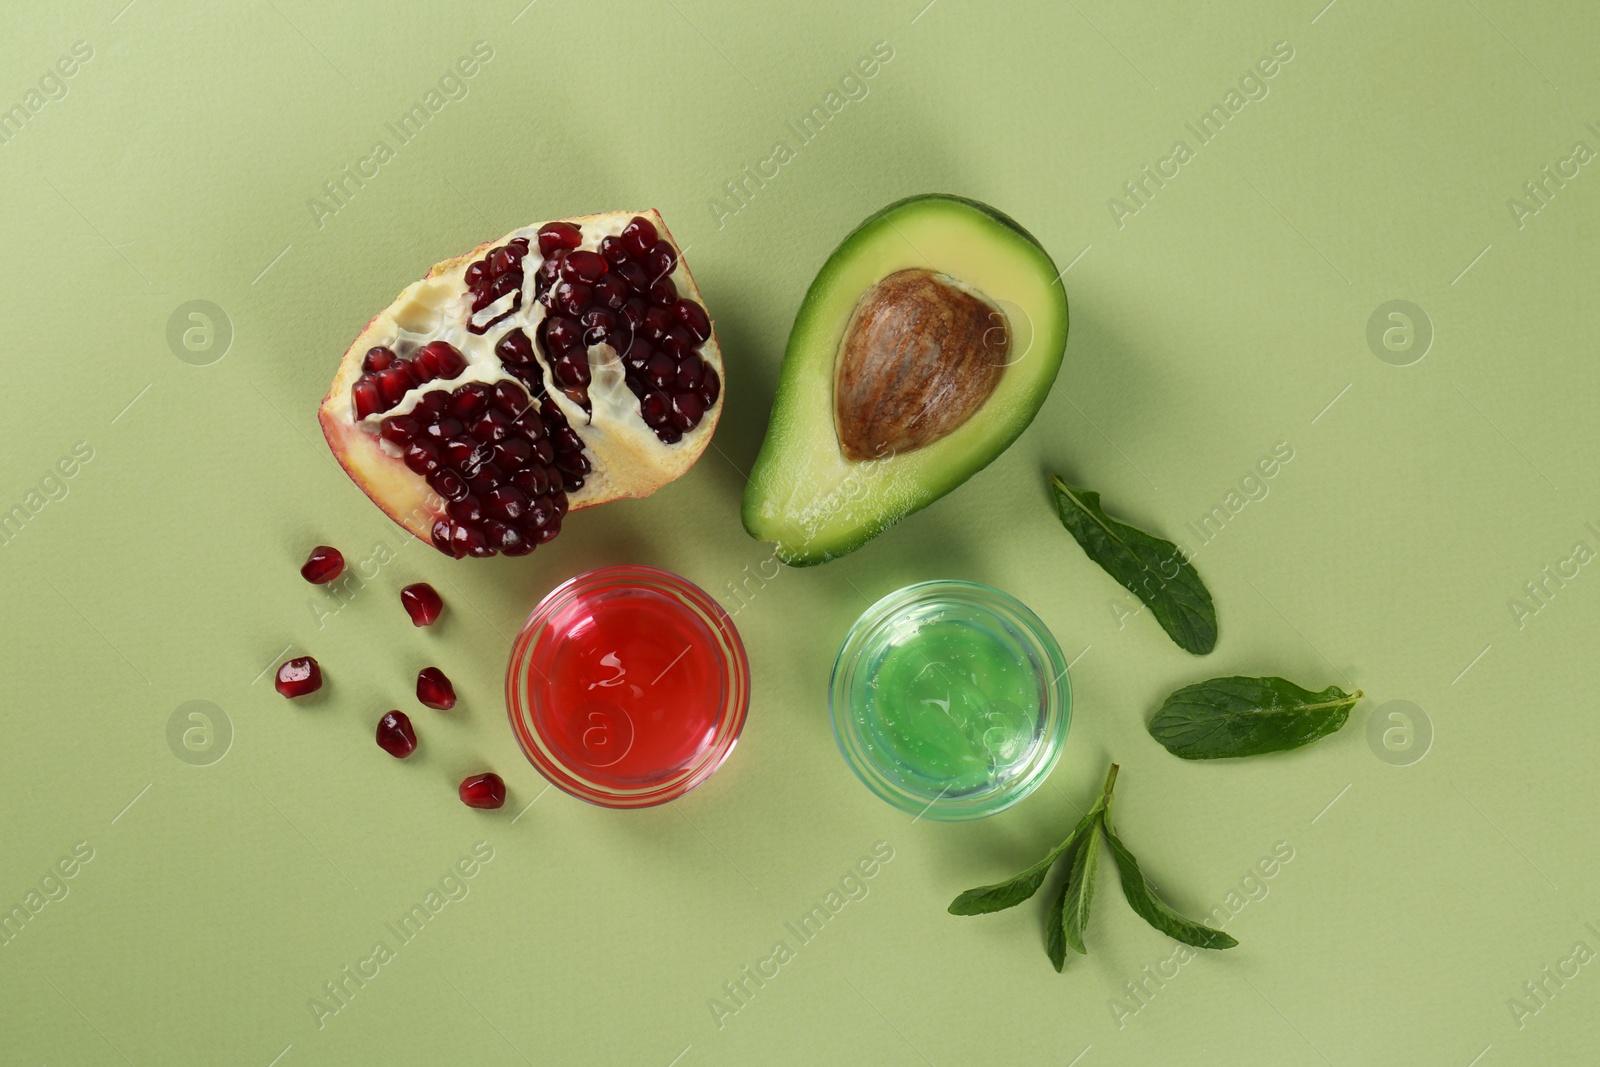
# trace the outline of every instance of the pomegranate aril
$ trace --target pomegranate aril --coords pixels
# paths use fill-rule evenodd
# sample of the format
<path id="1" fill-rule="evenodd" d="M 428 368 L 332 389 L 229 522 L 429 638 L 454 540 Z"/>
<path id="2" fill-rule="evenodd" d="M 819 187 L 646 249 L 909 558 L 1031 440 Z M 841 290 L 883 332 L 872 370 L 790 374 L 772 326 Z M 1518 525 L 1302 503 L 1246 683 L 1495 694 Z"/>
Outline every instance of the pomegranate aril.
<path id="1" fill-rule="evenodd" d="M 432 379 L 454 379 L 466 369 L 466 361 L 461 352 L 446 341 L 433 341 L 423 346 L 417 353 L 416 362 Z"/>
<path id="2" fill-rule="evenodd" d="M 702 342 L 709 339 L 712 331 L 709 317 L 701 306 L 687 299 L 681 299 L 674 304 L 672 309 L 674 319 L 687 330 L 698 341 Z"/>
<path id="3" fill-rule="evenodd" d="M 490 277 L 498 277 L 517 269 L 522 257 L 521 253 L 509 245 L 493 249 L 485 261 Z"/>
<path id="4" fill-rule="evenodd" d="M 546 525 L 539 530 L 536 540 L 540 544 L 546 544 L 560 534 L 562 520 L 560 514 L 554 514 Z"/>
<path id="5" fill-rule="evenodd" d="M 549 439 L 545 438 L 534 443 L 534 462 L 547 467 L 554 461 L 555 451 Z"/>
<path id="6" fill-rule="evenodd" d="M 402 361 L 394 364 L 374 376 L 383 400 L 385 410 L 398 404 L 403 398 L 406 392 L 417 383 L 407 363 Z"/>
<path id="7" fill-rule="evenodd" d="M 669 308 L 677 301 L 677 290 L 671 279 L 663 277 L 651 284 L 648 294 L 648 298 L 651 304 L 663 308 Z"/>
<path id="8" fill-rule="evenodd" d="M 672 325 L 671 313 L 665 307 L 650 307 L 645 314 L 640 329 L 650 340 L 658 342 L 664 338 Z"/>
<path id="9" fill-rule="evenodd" d="M 557 519 L 564 517 L 568 509 L 568 499 L 565 492 L 558 489 L 550 494 L 551 504 L 554 514 Z"/>
<path id="10" fill-rule="evenodd" d="M 455 706 L 457 699 L 452 682 L 438 667 L 426 667 L 419 672 L 416 689 L 418 700 L 425 706 L 435 710 L 450 710 Z"/>
<path id="11" fill-rule="evenodd" d="M 678 365 L 676 376 L 676 385 L 680 391 L 698 389 L 705 365 L 697 353 L 689 352 Z"/>
<path id="12" fill-rule="evenodd" d="M 494 388 L 492 402 L 497 410 L 513 419 L 530 406 L 530 401 L 526 393 L 511 381 L 500 381 Z"/>
<path id="13" fill-rule="evenodd" d="M 386 408 L 381 391 L 376 380 L 372 378 L 364 377 L 355 382 L 352 387 L 352 403 L 355 419 L 359 421 Z"/>
<path id="14" fill-rule="evenodd" d="M 621 240 L 631 255 L 641 257 L 647 255 L 658 240 L 657 230 L 650 221 L 641 217 L 634 217 L 624 228 L 621 233 Z"/>
<path id="15" fill-rule="evenodd" d="M 664 241 L 659 241 L 652 247 L 645 260 L 645 268 L 653 280 L 665 279 L 675 268 L 677 264 L 677 257 L 671 245 Z"/>
<path id="16" fill-rule="evenodd" d="M 425 476 L 439 469 L 440 465 L 438 447 L 423 438 L 413 442 L 407 446 L 404 456 L 404 463 L 415 473 Z"/>
<path id="17" fill-rule="evenodd" d="M 447 409 L 450 415 L 459 419 L 467 419 L 481 412 L 488 406 L 490 394 L 488 388 L 480 383 L 470 383 L 455 391 L 450 397 L 447 403 Z"/>
<path id="18" fill-rule="evenodd" d="M 582 233 L 578 226 L 565 222 L 551 222 L 540 228 L 537 234 L 539 248 L 542 255 L 548 258 L 559 251 L 576 249 L 582 240 Z"/>
<path id="19" fill-rule="evenodd" d="M 501 410 L 490 410 L 481 415 L 470 427 L 470 435 L 480 442 L 491 442 L 501 440 L 509 433 L 513 420 Z"/>
<path id="20" fill-rule="evenodd" d="M 618 265 L 626 261 L 630 257 L 630 252 L 620 237 L 607 236 L 601 240 L 599 248 L 600 253 L 611 265 Z"/>
<path id="21" fill-rule="evenodd" d="M 478 261 L 469 265 L 464 275 L 464 279 L 468 289 L 474 290 L 478 289 L 489 280 L 490 274 L 487 265 L 484 261 Z"/>
<path id="22" fill-rule="evenodd" d="M 458 791 L 461 801 L 468 806 L 479 809 L 492 810 L 502 807 L 506 798 L 506 787 L 500 776 L 492 772 L 488 772 L 468 777 L 461 782 Z"/>
<path id="23" fill-rule="evenodd" d="M 558 359 L 553 369 L 554 378 L 561 385 L 574 388 L 589 385 L 591 374 L 587 359 L 580 350 L 574 350 Z"/>
<path id="24" fill-rule="evenodd" d="M 561 270 L 561 276 L 567 280 L 594 283 L 606 274 L 609 269 L 609 265 L 603 256 L 595 252 L 584 250 L 576 250 L 568 253 L 564 259 Z"/>
<path id="25" fill-rule="evenodd" d="M 485 499 L 484 507 L 487 513 L 500 519 L 513 522 L 521 518 L 526 512 L 528 505 L 528 497 L 523 491 L 510 485 L 501 485 L 490 490 Z"/>
<path id="26" fill-rule="evenodd" d="M 434 522 L 430 532 L 430 538 L 435 547 L 445 553 L 453 555 L 451 536 L 452 532 L 452 524 L 444 519 L 439 519 Z"/>
<path id="27" fill-rule="evenodd" d="M 674 395 L 672 405 L 675 424 L 683 431 L 688 431 L 696 426 L 704 414 L 704 408 L 697 392 L 681 392 Z"/>
<path id="28" fill-rule="evenodd" d="M 677 368 L 672 359 L 663 352 L 653 357 L 645 369 L 644 378 L 649 384 L 658 389 L 667 389 L 676 379 Z"/>
<path id="29" fill-rule="evenodd" d="M 446 505 L 447 514 L 458 524 L 476 524 L 481 522 L 483 518 L 482 504 L 478 497 L 470 494 L 457 500 L 451 501 Z"/>
<path id="30" fill-rule="evenodd" d="M 446 416 L 431 423 L 427 426 L 425 433 L 428 438 L 444 441 L 460 436 L 465 430 L 460 420 Z"/>
<path id="31" fill-rule="evenodd" d="M 663 425 L 654 428 L 657 436 L 664 444 L 676 444 L 682 437 L 682 432 L 675 423 L 670 421 Z"/>
<path id="32" fill-rule="evenodd" d="M 518 550 L 528 543 L 516 527 L 507 522 L 491 520 L 484 524 L 485 537 L 492 550 L 509 555 L 526 554 Z"/>
<path id="33" fill-rule="evenodd" d="M 642 296 L 648 291 L 652 278 L 640 264 L 631 262 L 618 267 L 614 273 L 626 281 L 633 292 Z"/>
<path id="34" fill-rule="evenodd" d="M 692 335 L 681 326 L 674 325 L 667 330 L 660 343 L 663 349 L 676 361 L 680 361 L 693 352 L 696 343 Z"/>
<path id="35" fill-rule="evenodd" d="M 518 415 L 514 421 L 514 425 L 529 439 L 538 439 L 544 432 L 544 425 L 539 415 L 531 407 Z"/>
<path id="36" fill-rule="evenodd" d="M 448 502 L 460 499 L 468 494 L 468 487 L 464 479 L 454 470 L 445 468 L 434 472 L 426 477 L 429 486 Z"/>
<path id="37" fill-rule="evenodd" d="M 404 587 L 399 594 L 403 606 L 413 622 L 414 626 L 420 627 L 430 625 L 438 619 L 443 606 L 441 597 L 433 587 L 426 583 L 414 583 Z M 442 525 L 449 526 L 442 520 L 435 523 L 434 535 L 437 541 L 440 532 L 438 528 Z"/>
<path id="38" fill-rule="evenodd" d="M 479 447 L 477 442 L 467 437 L 452 438 L 445 444 L 442 455 L 443 460 L 458 469 L 462 469 L 468 464 L 473 453 Z"/>
<path id="39" fill-rule="evenodd" d="M 720 392 L 720 380 L 713 368 L 707 365 L 704 369 L 699 387 L 699 394 L 706 408 L 709 409 L 715 404 Z"/>
<path id="40" fill-rule="evenodd" d="M 300 572 L 305 580 L 314 584 L 325 584 L 336 579 L 343 573 L 345 562 L 339 550 L 330 546 L 317 546 L 310 553 Z"/>
<path id="41" fill-rule="evenodd" d="M 502 362 L 513 365 L 525 365 L 532 362 L 534 355 L 533 347 L 525 332 L 520 329 L 512 329 L 497 343 L 495 351 Z"/>
<path id="42" fill-rule="evenodd" d="M 641 400 L 641 416 L 647 425 L 654 428 L 664 425 L 670 418 L 670 402 L 664 394 L 656 391 L 652 391 L 645 394 Z"/>
<path id="43" fill-rule="evenodd" d="M 442 391 L 430 391 L 423 394 L 412 411 L 418 418 L 435 417 L 444 412 L 449 399 L 448 395 Z"/>
<path id="44" fill-rule="evenodd" d="M 590 285 L 581 282 L 563 281 L 556 286 L 554 293 L 555 308 L 573 317 L 580 315 L 591 299 L 592 289 Z"/>
<path id="45" fill-rule="evenodd" d="M 545 320 L 545 340 L 548 348 L 559 351 L 577 346 L 582 343 L 582 327 L 576 318 L 563 315 L 555 315 Z"/>
<path id="46" fill-rule="evenodd" d="M 547 491 L 549 487 L 548 475 L 543 466 L 531 466 L 517 471 L 511 476 L 510 484 L 522 490 L 531 497 L 535 497 Z"/>
<path id="47" fill-rule="evenodd" d="M 280 694 L 287 698 L 296 698 L 308 695 L 320 689 L 323 681 L 319 664 L 312 656 L 289 659 L 279 667 L 275 679 L 275 687 Z"/>
<path id="48" fill-rule="evenodd" d="M 383 421 L 380 433 L 384 439 L 398 445 L 405 445 L 423 433 L 423 425 L 420 420 L 412 416 L 393 416 Z"/>
<path id="49" fill-rule="evenodd" d="M 621 307 L 622 316 L 636 329 L 646 322 L 649 306 L 646 300 L 637 296 L 630 296 L 624 302 Z"/>
<path id="50" fill-rule="evenodd" d="M 369 373 L 384 370 L 394 362 L 397 357 L 395 352 L 387 346 L 374 346 L 368 350 L 363 359 L 362 370 Z"/>
<path id="51" fill-rule="evenodd" d="M 510 437 L 495 444 L 492 450 L 491 461 L 503 470 L 514 471 L 522 467 L 531 459 L 533 448 L 531 443 L 522 437 Z"/>
<path id="52" fill-rule="evenodd" d="M 408 717 L 402 711 L 390 710 L 379 720 L 376 730 L 376 741 L 381 748 L 395 758 L 404 759 L 413 753 L 417 746 L 416 735 Z"/>

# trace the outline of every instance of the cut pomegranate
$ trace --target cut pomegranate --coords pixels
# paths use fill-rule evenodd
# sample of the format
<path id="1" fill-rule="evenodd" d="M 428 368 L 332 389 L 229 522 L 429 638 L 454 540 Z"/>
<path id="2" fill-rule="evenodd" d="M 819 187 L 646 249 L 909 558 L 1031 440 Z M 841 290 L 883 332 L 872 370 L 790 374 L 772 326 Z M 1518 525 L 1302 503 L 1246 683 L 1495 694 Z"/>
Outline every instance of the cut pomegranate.
<path id="1" fill-rule="evenodd" d="M 340 465 L 391 518 L 453 557 L 526 554 L 558 535 L 567 512 L 625 497 L 644 497 L 684 473 L 702 453 L 721 414 L 723 364 L 711 321 L 679 251 L 655 211 L 587 216 L 526 227 L 435 268 L 375 318 L 347 351 L 318 417 Z"/>
<path id="2" fill-rule="evenodd" d="M 500 776 L 492 772 L 469 776 L 460 783 L 459 796 L 463 803 L 470 807 L 490 810 L 502 807 L 506 798 L 506 787 Z"/>
<path id="3" fill-rule="evenodd" d="M 314 584 L 325 584 L 338 578 L 344 570 L 345 562 L 341 553 L 336 549 L 329 546 L 318 546 L 312 550 L 307 560 L 300 569 L 304 579 Z"/>
<path id="4" fill-rule="evenodd" d="M 390 710 L 379 720 L 376 730 L 376 740 L 378 745 L 396 759 L 404 759 L 413 753 L 417 746 L 417 739 L 409 718 L 402 711 Z"/>
<path id="5" fill-rule="evenodd" d="M 457 699 L 453 686 L 448 677 L 438 667 L 426 667 L 419 672 L 416 691 L 419 700 L 423 705 L 436 710 L 450 710 L 455 706 Z"/>
<path id="6" fill-rule="evenodd" d="M 442 599 L 435 589 L 427 583 L 415 583 L 402 588 L 400 595 L 402 604 L 416 627 L 429 626 L 437 620 L 442 610 Z M 440 490 L 450 500 L 460 499 L 466 495 L 466 488 L 459 475 L 447 469 L 436 472 L 437 479 L 430 478 L 434 484 L 442 486 Z M 445 492 L 445 488 L 462 490 L 459 496 Z"/>
<path id="7" fill-rule="evenodd" d="M 275 687 L 280 694 L 288 698 L 296 698 L 308 695 L 320 689 L 322 685 L 322 676 L 319 665 L 314 658 L 308 656 L 290 659 L 280 666 L 276 674 Z"/>

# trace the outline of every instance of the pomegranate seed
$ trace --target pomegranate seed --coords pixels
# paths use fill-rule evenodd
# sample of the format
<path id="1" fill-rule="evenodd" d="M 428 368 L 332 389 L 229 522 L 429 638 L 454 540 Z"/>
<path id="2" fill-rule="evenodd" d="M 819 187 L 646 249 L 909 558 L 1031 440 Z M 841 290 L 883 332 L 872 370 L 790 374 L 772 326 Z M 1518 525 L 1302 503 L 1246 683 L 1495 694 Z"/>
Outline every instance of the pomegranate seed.
<path id="1" fill-rule="evenodd" d="M 580 345 L 582 338 L 582 329 L 580 323 L 574 318 L 562 315 L 557 315 L 546 319 L 546 339 L 548 347 L 558 352 Z"/>
<path id="2" fill-rule="evenodd" d="M 537 234 L 539 246 L 542 255 L 548 258 L 558 251 L 576 249 L 582 240 L 581 230 L 576 225 L 565 222 L 551 222 L 540 228 Z"/>
<path id="3" fill-rule="evenodd" d="M 409 364 L 402 361 L 394 364 L 385 370 L 378 372 L 374 377 L 384 402 L 384 409 L 392 408 L 402 400 L 406 392 L 416 384 Z"/>
<path id="4" fill-rule="evenodd" d="M 275 687 L 280 694 L 291 699 L 308 695 L 320 689 L 322 685 L 322 676 L 319 665 L 314 658 L 308 656 L 291 659 L 280 666 L 276 674 Z"/>
<path id="5" fill-rule="evenodd" d="M 651 249 L 645 260 L 645 267 L 652 279 L 661 279 L 672 273 L 677 264 L 677 257 L 671 245 L 664 241 L 658 241 Z"/>
<path id="6" fill-rule="evenodd" d="M 407 466 L 415 473 L 426 476 L 439 468 L 440 464 L 438 447 L 426 439 L 420 439 L 407 446 L 403 459 Z"/>
<path id="7" fill-rule="evenodd" d="M 702 402 L 697 392 L 682 392 L 675 395 L 672 403 L 675 422 L 681 430 L 688 431 L 697 425 L 704 413 Z"/>
<path id="8" fill-rule="evenodd" d="M 416 362 L 433 378 L 453 379 L 466 369 L 466 359 L 456 347 L 444 341 L 433 341 L 423 346 L 416 355 Z"/>
<path id="9" fill-rule="evenodd" d="M 311 552 L 301 569 L 302 578 L 313 584 L 325 584 L 338 578 L 344 569 L 345 563 L 343 556 L 338 550 L 330 546 L 317 546 Z"/>
<path id="10" fill-rule="evenodd" d="M 455 391 L 448 401 L 447 407 L 450 415 L 458 419 L 466 419 L 487 408 L 490 394 L 488 388 L 480 383 L 470 383 Z"/>
<path id="11" fill-rule="evenodd" d="M 621 234 L 622 241 L 627 249 L 633 256 L 642 257 L 648 254 L 657 241 L 658 237 L 657 230 L 651 222 L 641 217 L 634 217 L 624 228 Z"/>
<path id="12" fill-rule="evenodd" d="M 496 354 L 504 363 L 514 365 L 524 365 L 532 363 L 534 356 L 534 350 L 525 332 L 520 329 L 511 329 L 496 346 Z"/>
<path id="13" fill-rule="evenodd" d="M 400 603 L 406 610 L 406 614 L 411 616 L 411 626 L 431 626 L 439 619 L 439 612 L 444 611 L 444 601 L 440 599 L 438 591 L 426 582 L 414 582 L 400 591 Z M 434 523 L 434 533 L 438 532 L 439 523 Z"/>
<path id="14" fill-rule="evenodd" d="M 592 287 L 584 282 L 564 281 L 558 284 L 554 292 L 555 307 L 573 317 L 580 315 L 589 302 L 592 294 Z"/>
<path id="15" fill-rule="evenodd" d="M 688 330 L 697 341 L 704 342 L 711 337 L 711 325 L 709 317 L 703 308 L 692 301 L 684 299 L 673 305 L 673 316 L 678 323 Z"/>
<path id="16" fill-rule="evenodd" d="M 611 265 L 619 265 L 629 258 L 630 252 L 620 237 L 608 237 L 602 239 L 599 247 L 600 253 Z"/>
<path id="17" fill-rule="evenodd" d="M 459 796 L 463 803 L 470 807 L 489 810 L 501 808 L 506 800 L 506 786 L 500 776 L 492 772 L 467 777 L 459 785 Z"/>
<path id="18" fill-rule="evenodd" d="M 363 358 L 362 370 L 369 373 L 384 370 L 396 360 L 396 353 L 389 347 L 380 345 L 370 348 Z"/>
<path id="19" fill-rule="evenodd" d="M 657 307 L 668 308 L 675 304 L 677 297 L 676 287 L 670 278 L 662 277 L 650 285 L 648 293 L 649 302 Z"/>
<path id="20" fill-rule="evenodd" d="M 456 705 L 457 698 L 452 684 L 446 675 L 437 667 L 426 667 L 419 672 L 416 691 L 418 699 L 423 705 L 436 710 L 450 710 Z"/>
<path id="21" fill-rule="evenodd" d="M 381 434 L 384 439 L 398 445 L 407 444 L 423 433 L 423 424 L 414 416 L 394 416 L 383 420 Z"/>
<path id="22" fill-rule="evenodd" d="M 376 740 L 378 745 L 396 759 L 404 759 L 413 753 L 417 746 L 417 739 L 409 718 L 402 711 L 390 710 L 379 720 L 376 730 Z"/>
<path id="23" fill-rule="evenodd" d="M 628 283 L 631 290 L 639 295 L 643 295 L 647 292 L 652 279 L 643 266 L 630 262 L 618 268 L 615 273 Z"/>
<path id="24" fill-rule="evenodd" d="M 385 408 L 382 395 L 377 382 L 372 378 L 364 377 L 357 380 L 352 387 L 352 403 L 356 420 L 360 420 Z"/>
<path id="25" fill-rule="evenodd" d="M 708 410 L 715 404 L 720 392 L 720 381 L 714 369 L 707 365 L 704 369 L 699 389 L 700 396 L 705 406 Z"/>
<path id="26" fill-rule="evenodd" d="M 644 379 L 651 385 L 658 389 L 666 389 L 675 381 L 677 370 L 676 366 L 668 355 L 661 353 L 653 357 L 645 369 Z"/>
<path id="27" fill-rule="evenodd" d="M 610 269 L 606 259 L 597 252 L 582 250 L 571 251 L 566 257 L 562 266 L 562 277 L 572 280 L 579 280 L 589 283 L 593 283 L 601 279 Z"/>

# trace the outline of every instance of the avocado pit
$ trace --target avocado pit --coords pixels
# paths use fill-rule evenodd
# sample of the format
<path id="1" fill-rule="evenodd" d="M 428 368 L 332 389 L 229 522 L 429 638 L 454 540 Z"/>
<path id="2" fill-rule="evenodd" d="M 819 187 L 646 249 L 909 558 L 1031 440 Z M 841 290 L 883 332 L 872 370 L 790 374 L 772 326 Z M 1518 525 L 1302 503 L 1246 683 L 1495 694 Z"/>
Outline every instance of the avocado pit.
<path id="1" fill-rule="evenodd" d="M 836 357 L 834 391 L 835 424 L 841 450 L 847 459 L 858 462 L 911 452 L 941 440 L 966 423 L 986 403 L 998 385 L 1008 362 L 1011 344 L 1009 323 L 1002 310 L 945 275 L 919 267 L 889 274 L 861 296 L 844 331 Z"/>

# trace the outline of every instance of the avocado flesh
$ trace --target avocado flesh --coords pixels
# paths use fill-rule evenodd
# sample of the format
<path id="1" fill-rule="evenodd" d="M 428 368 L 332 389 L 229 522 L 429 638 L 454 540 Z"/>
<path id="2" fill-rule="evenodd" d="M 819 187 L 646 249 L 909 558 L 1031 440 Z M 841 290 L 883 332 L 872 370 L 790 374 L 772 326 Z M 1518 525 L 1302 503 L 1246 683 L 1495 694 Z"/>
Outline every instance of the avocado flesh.
<path id="1" fill-rule="evenodd" d="M 935 193 L 900 201 L 871 216 L 839 245 L 816 277 L 799 310 L 786 350 L 769 428 L 744 494 L 743 523 L 753 537 L 776 543 L 778 559 L 793 566 L 815 564 L 843 555 L 955 488 L 1002 453 L 1028 425 L 1044 401 L 1059 369 L 1068 330 L 1067 300 L 1054 263 L 1036 240 L 1006 215 L 974 201 Z M 844 455 L 835 421 L 835 378 L 841 344 L 861 298 L 886 278 L 907 269 L 931 271 L 966 288 L 1004 313 L 1011 343 L 1006 367 L 986 399 L 963 423 L 936 441 L 885 458 L 854 460 Z"/>

